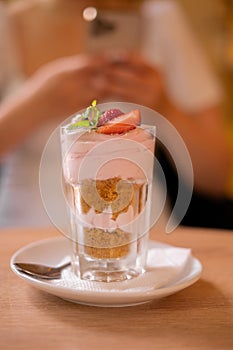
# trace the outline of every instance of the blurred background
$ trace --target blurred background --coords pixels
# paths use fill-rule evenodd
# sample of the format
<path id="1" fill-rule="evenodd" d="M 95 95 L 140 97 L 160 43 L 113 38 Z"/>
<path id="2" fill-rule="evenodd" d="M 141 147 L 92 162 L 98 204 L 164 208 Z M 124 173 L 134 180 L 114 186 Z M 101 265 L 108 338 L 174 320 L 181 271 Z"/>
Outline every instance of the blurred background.
<path id="1" fill-rule="evenodd" d="M 143 29 L 140 25 L 140 11 L 142 6 L 146 1 L 138 0 L 4 0 L 0 0 L 0 9 L 5 12 L 4 16 L 0 16 L 0 36 L 5 40 L 4 44 L 9 53 L 4 56 L 4 49 L 0 47 L 0 60 L 6 60 L 9 71 L 0 75 L 0 86 L 5 74 L 10 82 L 13 76 L 10 90 L 14 90 L 14 83 L 16 88 L 35 73 L 37 69 L 57 58 L 78 54 L 83 52 L 94 53 L 105 48 L 113 49 L 114 46 L 133 50 L 137 50 L 140 46 L 141 33 Z M 233 0 L 164 0 L 164 3 L 175 2 L 180 6 L 191 28 L 202 48 L 213 70 L 221 83 L 224 90 L 224 115 L 227 121 L 227 127 L 233 151 Z M 25 157 L 17 161 L 18 168 L 22 169 L 21 164 L 27 164 L 31 150 L 36 144 L 37 140 L 35 136 L 25 152 L 24 148 Z M 38 160 L 36 166 L 34 164 L 34 176 L 36 177 L 40 157 L 47 135 L 44 139 L 38 133 L 41 144 L 37 155 Z M 9 222 L 12 218 L 10 206 L 7 210 L 4 201 L 4 212 L 2 218 L 6 218 L 9 212 Z M 0 92 L 0 99 L 9 93 L 5 83 L 5 91 Z M 13 188 L 13 180 L 9 181 L 9 173 L 7 173 L 8 188 Z M 22 212 L 20 210 L 18 215 L 24 226 L 25 223 Z M 8 26 L 10 36 L 8 41 L 4 25 Z M 173 78 L 173 88 L 181 89 Z M 24 184 L 29 194 L 29 180 Z M 170 70 L 174 70 L 176 65 L 168 64 Z M 22 183 L 18 181 L 16 185 L 21 191 Z M 96 17 L 95 8 L 99 10 L 101 15 Z M 176 63 L 176 54 L 169 63 Z M 5 197 L 13 198 L 12 194 L 5 194 Z M 22 207 L 20 199 L 16 209 Z M 231 179 L 232 183 L 231 187 L 233 192 L 233 173 Z M 84 10 L 89 7 L 93 8 L 89 12 Z M 34 153 L 31 157 L 33 163 L 35 159 Z M 38 223 L 44 220 L 38 216 Z M 4 63 L 0 62 L 0 66 L 4 67 Z M 33 203 L 33 198 L 27 201 Z M 15 182 L 14 171 L 12 177 Z M 37 214 L 41 210 L 38 206 Z M 176 31 L 180 28 L 178 23 Z M 0 212 L 0 223 L 1 225 L 1 210 Z M 14 196 L 19 199 L 19 194 Z M 14 221 L 17 226 L 19 221 Z M 8 23 L 4 23 L 7 17 Z M 157 1 L 162 4 L 163 0 Z M 34 181 L 32 186 L 36 187 Z"/>

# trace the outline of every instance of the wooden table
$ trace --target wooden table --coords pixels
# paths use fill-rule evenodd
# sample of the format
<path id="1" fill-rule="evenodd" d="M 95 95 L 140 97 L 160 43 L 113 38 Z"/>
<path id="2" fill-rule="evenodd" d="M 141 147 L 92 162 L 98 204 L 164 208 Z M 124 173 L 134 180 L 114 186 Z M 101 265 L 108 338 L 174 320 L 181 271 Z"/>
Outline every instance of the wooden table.
<path id="1" fill-rule="evenodd" d="M 0 277 L 0 346 L 2 350 L 12 349 L 16 350 L 59 349 L 69 350 L 78 349 L 112 349 L 167 349 L 178 350 L 187 349 L 220 350 L 233 349 L 233 232 L 183 228 L 178 230 L 170 235 L 166 235 L 153 230 L 151 236 L 165 242 L 175 245 L 192 248 L 193 254 L 203 263 L 204 269 L 201 279 L 193 285 L 173 295 L 142 305 L 123 308 L 99 308 L 70 303 L 56 297 L 40 291 L 20 279 L 10 270 L 9 263 L 11 255 L 19 248 L 33 241 L 58 235 L 57 231 L 42 229 L 10 229 L 0 231 L 1 244 L 0 249 L 1 268 Z"/>

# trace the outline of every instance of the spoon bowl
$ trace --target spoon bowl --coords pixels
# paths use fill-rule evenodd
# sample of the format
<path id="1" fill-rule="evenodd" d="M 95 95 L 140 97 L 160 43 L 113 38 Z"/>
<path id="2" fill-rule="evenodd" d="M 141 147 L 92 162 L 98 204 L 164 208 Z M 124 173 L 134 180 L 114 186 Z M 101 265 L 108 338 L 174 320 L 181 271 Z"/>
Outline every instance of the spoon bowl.
<path id="1" fill-rule="evenodd" d="M 35 278 L 50 280 L 53 279 L 60 279 L 62 271 L 69 266 L 70 266 L 71 262 L 68 262 L 57 267 L 54 267 L 43 265 L 32 263 L 17 262 L 13 265 L 16 270 L 29 276 Z"/>

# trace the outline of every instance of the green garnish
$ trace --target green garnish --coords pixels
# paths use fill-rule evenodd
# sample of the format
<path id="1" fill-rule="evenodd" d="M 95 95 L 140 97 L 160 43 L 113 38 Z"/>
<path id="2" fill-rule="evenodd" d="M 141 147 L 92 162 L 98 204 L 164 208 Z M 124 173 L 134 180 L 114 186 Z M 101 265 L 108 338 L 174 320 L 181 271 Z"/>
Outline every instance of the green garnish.
<path id="1" fill-rule="evenodd" d="M 87 127 L 96 128 L 99 120 L 101 116 L 101 112 L 97 106 L 97 101 L 95 100 L 93 100 L 91 104 L 86 110 L 83 114 L 78 115 L 77 118 L 74 123 L 70 124 L 68 127 L 69 130 L 72 130 L 81 127 Z"/>
<path id="2" fill-rule="evenodd" d="M 90 125 L 89 120 L 81 120 L 79 121 L 78 121 L 69 125 L 68 128 L 70 130 L 77 129 L 75 128 L 82 127 L 88 127 Z"/>

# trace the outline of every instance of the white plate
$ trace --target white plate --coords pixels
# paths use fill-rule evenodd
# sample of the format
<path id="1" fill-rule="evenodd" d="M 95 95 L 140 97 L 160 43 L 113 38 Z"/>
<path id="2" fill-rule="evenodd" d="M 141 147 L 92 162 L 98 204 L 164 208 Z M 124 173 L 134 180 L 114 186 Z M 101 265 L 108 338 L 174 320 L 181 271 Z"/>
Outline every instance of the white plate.
<path id="1" fill-rule="evenodd" d="M 68 239 L 61 237 L 57 237 L 36 242 L 26 246 L 17 251 L 12 257 L 10 264 L 14 273 L 31 285 L 41 290 L 73 302 L 82 304 L 107 307 L 108 306 L 112 307 L 127 306 L 148 302 L 154 299 L 165 297 L 175 293 L 189 286 L 197 281 L 201 275 L 202 267 L 201 262 L 192 256 L 188 265 L 182 273 L 178 275 L 176 279 L 168 285 L 155 289 L 157 288 L 145 292 L 138 290 L 125 292 L 121 291 L 107 292 L 109 291 L 78 290 L 74 288 L 70 288 L 56 285 L 51 281 L 42 281 L 28 276 L 20 272 L 14 267 L 14 263 L 19 262 L 31 262 L 54 266 L 58 265 L 68 259 L 70 250 L 70 243 Z M 150 241 L 150 244 L 158 247 L 168 247 L 168 245 L 158 242 Z"/>

